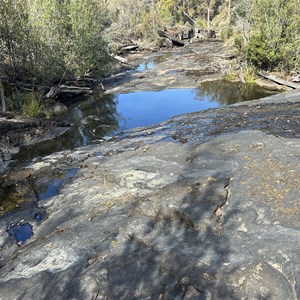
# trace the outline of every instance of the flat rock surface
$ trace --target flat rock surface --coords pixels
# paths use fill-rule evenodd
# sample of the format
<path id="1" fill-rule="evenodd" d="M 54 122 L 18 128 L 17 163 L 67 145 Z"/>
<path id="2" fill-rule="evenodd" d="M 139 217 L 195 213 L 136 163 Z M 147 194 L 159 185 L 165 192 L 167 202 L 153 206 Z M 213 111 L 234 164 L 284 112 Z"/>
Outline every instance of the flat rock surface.
<path id="1" fill-rule="evenodd" d="M 232 299 L 300 299 L 300 210 L 299 201 L 300 179 L 300 112 L 299 108 L 300 92 L 296 91 L 257 101 L 180 116 L 155 126 L 128 131 L 111 141 L 70 151 L 60 152 L 30 163 L 26 168 L 33 176 L 38 177 L 40 172 L 60 168 L 76 168 L 77 174 L 65 182 L 54 197 L 37 201 L 35 208 L 29 208 L 30 214 L 20 211 L 5 215 L 0 220 L 0 299 Z M 20 222 L 32 225 L 33 236 L 19 247 L 13 238 L 6 231 L 10 224 Z M 32 218 L 33 210 L 44 210 L 44 220 L 36 223 Z"/>
<path id="2" fill-rule="evenodd" d="M 229 53 L 234 51 L 222 41 L 212 40 L 188 45 L 183 48 L 174 48 L 172 51 L 168 50 L 146 54 L 142 53 L 131 54 L 128 58 L 129 66 L 132 65 L 132 71 L 128 70 L 124 72 L 113 75 L 103 81 L 107 94 L 113 94 L 126 93 L 134 91 L 148 91 L 159 90 L 169 88 L 193 88 L 198 87 L 200 82 L 212 80 L 222 79 L 231 66 L 232 61 L 227 58 Z M 135 67 L 139 67 L 138 71 Z"/>

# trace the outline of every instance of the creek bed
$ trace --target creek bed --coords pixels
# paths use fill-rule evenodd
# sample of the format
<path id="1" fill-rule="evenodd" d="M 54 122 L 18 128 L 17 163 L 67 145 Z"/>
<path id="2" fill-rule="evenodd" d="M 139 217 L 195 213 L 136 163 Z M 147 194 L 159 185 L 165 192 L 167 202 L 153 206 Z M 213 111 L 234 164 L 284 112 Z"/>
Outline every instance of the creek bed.
<path id="1" fill-rule="evenodd" d="M 217 81 L 203 82 L 197 89 L 166 89 L 158 91 L 146 91 L 115 95 L 103 95 L 95 94 L 87 100 L 71 108 L 65 113 L 60 116 L 60 120 L 73 124 L 69 131 L 55 139 L 46 141 L 33 145 L 22 146 L 19 153 L 13 157 L 19 160 L 26 160 L 34 157 L 47 155 L 59 151 L 88 145 L 94 143 L 98 143 L 108 139 L 124 130 L 139 127 L 150 126 L 164 121 L 177 115 L 210 109 L 224 106 L 244 101 L 262 98 L 275 94 L 275 91 L 265 89 L 255 84 L 243 84 L 239 82 Z"/>
<path id="2" fill-rule="evenodd" d="M 95 94 L 87 100 L 76 105 L 60 116 L 60 120 L 74 124 L 66 133 L 54 139 L 45 141 L 32 145 L 22 146 L 19 153 L 14 156 L 16 161 L 23 162 L 35 158 L 35 160 L 58 151 L 80 147 L 95 143 L 99 143 L 121 133 L 127 129 L 149 126 L 159 123 L 178 115 L 200 111 L 212 108 L 216 108 L 243 101 L 261 98 L 274 94 L 274 91 L 265 90 L 256 85 L 246 85 L 236 82 L 216 81 L 202 83 L 197 89 L 166 89 L 159 91 L 146 91 L 115 95 L 103 95 Z M 17 208 L 21 209 L 30 206 L 35 206 L 37 202 L 56 195 L 64 182 L 70 180 L 76 173 L 76 169 L 69 170 L 59 170 L 55 173 L 51 172 L 39 178 L 30 177 L 16 185 L 12 185 L 2 188 L 0 205 L 3 213 Z M 41 222 L 40 215 L 33 214 L 33 221 Z M 23 226 L 27 230 L 29 226 Z"/>

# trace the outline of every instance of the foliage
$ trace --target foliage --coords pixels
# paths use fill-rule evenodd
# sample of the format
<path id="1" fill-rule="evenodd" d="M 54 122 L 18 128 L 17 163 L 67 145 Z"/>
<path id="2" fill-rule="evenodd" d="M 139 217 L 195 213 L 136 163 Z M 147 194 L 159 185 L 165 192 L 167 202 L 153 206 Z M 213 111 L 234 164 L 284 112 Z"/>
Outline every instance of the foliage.
<path id="1" fill-rule="evenodd" d="M 22 79 L 26 78 L 30 81 L 47 82 L 58 80 L 66 73 L 70 76 L 82 76 L 88 73 L 92 73 L 101 76 L 106 73 L 110 62 L 107 45 L 102 33 L 105 26 L 108 26 L 108 16 L 104 0 L 64 0 L 1 0 L 0 11 L 1 16 L 0 23 L 0 51 L 2 55 L 0 63 L 4 66 L 4 72 L 7 78 Z"/>
<path id="2" fill-rule="evenodd" d="M 242 52 L 244 45 L 244 40 L 242 36 L 241 35 L 237 35 L 234 39 L 234 46 L 238 51 L 240 53 Z"/>
<path id="3" fill-rule="evenodd" d="M 264 36 L 265 35 L 255 35 L 251 36 L 250 40 L 245 49 L 246 54 L 248 61 L 252 63 L 254 65 L 262 69 L 273 69 L 279 63 L 280 59 L 280 54 L 278 53 L 278 49 L 274 48 L 271 48 L 269 43 Z"/>
<path id="4" fill-rule="evenodd" d="M 27 117 L 37 117 L 44 111 L 44 107 L 42 103 L 41 99 L 36 93 L 32 92 L 24 94 L 21 97 L 21 110 L 23 115 Z"/>
<path id="5" fill-rule="evenodd" d="M 229 26 L 226 26 L 221 29 L 221 33 L 220 35 L 221 39 L 225 41 L 226 40 L 230 39 L 233 35 L 233 28 Z"/>
<path id="6" fill-rule="evenodd" d="M 108 72 L 112 62 L 109 53 L 108 44 L 113 45 L 108 39 L 113 38 L 122 42 L 134 43 L 136 38 L 152 42 L 158 39 L 157 31 L 165 28 L 181 25 L 204 27 L 215 26 L 223 39 L 231 39 L 241 55 L 252 65 L 258 68 L 267 69 L 279 68 L 287 71 L 291 69 L 300 67 L 300 0 L 161 0 L 42 0 L 0 0 L 0 65 L 3 77 L 17 81 L 22 81 L 26 80 L 31 83 L 42 82 L 47 85 L 59 80 L 64 76 L 69 77 L 89 75 L 102 76 Z"/>
<path id="7" fill-rule="evenodd" d="M 118 40 L 122 36 L 123 40 L 128 36 L 128 40 L 137 39 L 157 40 L 157 30 L 162 30 L 169 27 L 194 26 L 205 28 L 208 26 L 207 21 L 207 15 L 209 11 L 210 20 L 214 18 L 219 12 L 219 7 L 227 1 L 227 0 L 148 0 L 109 0 L 108 5 L 113 23 L 111 27 L 108 31 L 110 36 L 118 36 Z"/>
<path id="8" fill-rule="evenodd" d="M 243 75 L 244 79 L 246 82 L 247 83 L 254 83 L 256 80 L 256 75 L 257 73 L 255 68 L 251 66 L 247 65 L 249 66 L 246 66 L 243 70 Z"/>
<path id="9" fill-rule="evenodd" d="M 104 24 L 108 22 L 103 5 L 100 1 L 90 0 L 87 5 L 86 1 L 78 0 L 72 0 L 69 5 L 70 22 L 69 27 L 71 28 L 68 33 L 69 41 L 69 55 L 71 56 L 68 63 L 76 70 L 76 75 L 82 76 L 92 71 L 92 72 L 102 76 L 109 71 L 108 64 L 110 61 L 109 51 L 107 47 L 107 43 L 101 35 L 101 33 L 104 29 Z"/>
<path id="10" fill-rule="evenodd" d="M 246 57 L 248 61 L 259 68 L 271 70 L 275 68 L 280 68 L 286 71 L 299 66 L 300 38 L 300 0 L 256 0 L 258 1 L 252 1 L 252 24 L 249 31 L 248 43 L 245 48 Z M 244 15 L 248 17 L 247 12 Z"/>
<path id="11" fill-rule="evenodd" d="M 229 74 L 225 74 L 223 77 L 224 80 L 227 81 L 234 81 L 238 78 L 237 77 L 236 75 L 232 73 L 227 73 Z"/>

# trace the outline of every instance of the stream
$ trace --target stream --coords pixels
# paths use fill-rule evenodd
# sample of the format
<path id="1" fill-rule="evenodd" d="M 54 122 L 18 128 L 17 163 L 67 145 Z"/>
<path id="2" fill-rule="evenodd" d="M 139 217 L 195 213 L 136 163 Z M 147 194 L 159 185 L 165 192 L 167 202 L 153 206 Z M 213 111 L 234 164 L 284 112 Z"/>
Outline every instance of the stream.
<path id="1" fill-rule="evenodd" d="M 255 84 L 243 84 L 239 82 L 220 81 L 210 81 L 200 84 L 198 88 L 190 89 L 167 89 L 156 91 L 142 91 L 123 94 L 114 94 L 104 95 L 95 93 L 89 99 L 78 102 L 72 106 L 64 113 L 59 116 L 59 120 L 73 125 L 65 133 L 53 139 L 30 145 L 21 146 L 19 153 L 14 155 L 14 159 L 21 163 L 32 159 L 37 160 L 41 157 L 66 149 L 72 149 L 111 139 L 115 135 L 120 134 L 125 130 L 138 127 L 150 126 L 167 120 L 177 115 L 221 107 L 243 101 L 262 98 L 276 93 L 273 91 L 267 90 Z M 25 243 L 33 234 L 32 223 L 40 223 L 45 217 L 45 211 L 38 208 L 38 203 L 58 194 L 61 187 L 65 182 L 71 180 L 77 174 L 77 168 L 67 168 L 48 170 L 36 177 L 30 176 L 15 185 L 8 185 L 0 190 L 0 215 L 17 209 L 19 211 L 28 210 L 27 217 L 18 223 L 11 223 L 7 230 L 10 235 L 14 236 L 19 246 Z M 148 61 L 140 65 L 134 72 L 141 72 L 153 68 L 157 61 Z"/>
<path id="2" fill-rule="evenodd" d="M 203 82 L 197 89 L 168 89 L 157 91 L 151 91 L 133 92 L 125 94 L 112 95 L 94 94 L 89 99 L 78 104 L 70 108 L 67 112 L 60 115 L 59 120 L 72 124 L 71 128 L 64 134 L 54 139 L 41 142 L 37 144 L 22 146 L 19 153 L 14 156 L 14 158 L 22 161 L 36 157 L 48 155 L 54 152 L 88 145 L 94 143 L 98 143 L 109 139 L 113 136 L 127 129 L 138 127 L 150 126 L 164 121 L 177 115 L 220 107 L 243 101 L 262 98 L 274 94 L 274 91 L 267 90 L 255 84 L 243 84 L 239 82 L 230 82 L 222 80 L 218 81 Z"/>

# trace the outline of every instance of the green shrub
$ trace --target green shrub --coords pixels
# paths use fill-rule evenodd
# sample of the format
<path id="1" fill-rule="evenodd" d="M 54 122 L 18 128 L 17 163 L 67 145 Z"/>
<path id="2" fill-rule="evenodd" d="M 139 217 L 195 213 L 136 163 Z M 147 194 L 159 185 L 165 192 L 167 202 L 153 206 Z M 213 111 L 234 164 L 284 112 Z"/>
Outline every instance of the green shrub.
<path id="1" fill-rule="evenodd" d="M 225 74 L 223 77 L 224 80 L 227 81 L 233 81 L 237 79 L 237 76 L 236 75 L 232 73 L 227 73 L 229 74 Z"/>
<path id="2" fill-rule="evenodd" d="M 234 40 L 234 46 L 239 52 L 240 53 L 241 53 L 244 46 L 244 39 L 242 35 L 239 35 L 235 37 Z"/>
<path id="3" fill-rule="evenodd" d="M 279 64 L 282 59 L 281 55 L 278 50 L 270 45 L 267 38 L 262 36 L 256 35 L 255 35 L 250 38 L 250 40 L 246 48 L 246 56 L 248 61 L 256 67 L 258 67 L 262 69 L 271 69 L 275 68 Z"/>
<path id="4" fill-rule="evenodd" d="M 225 41 L 231 38 L 233 34 L 233 31 L 232 27 L 231 27 L 226 26 L 222 28 L 220 34 L 221 39 Z"/>
<path id="5" fill-rule="evenodd" d="M 38 117 L 44 110 L 44 106 L 40 98 L 36 93 L 32 92 L 30 93 L 24 94 L 22 97 L 22 103 L 21 110 L 23 115 L 27 117 Z"/>
<path id="6" fill-rule="evenodd" d="M 244 79 L 246 82 L 247 83 L 254 83 L 256 79 L 256 70 L 255 68 L 250 66 L 246 66 L 243 71 L 243 75 Z"/>

